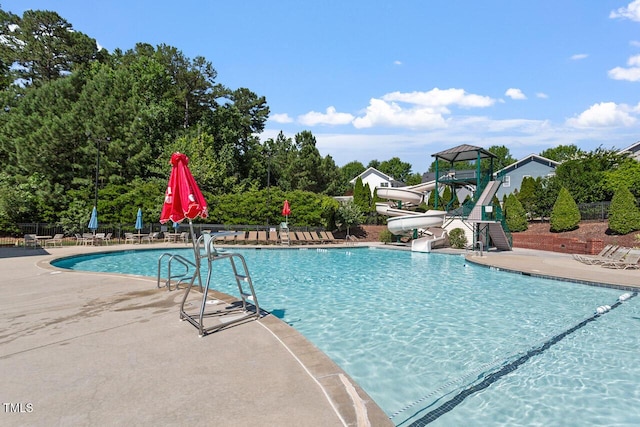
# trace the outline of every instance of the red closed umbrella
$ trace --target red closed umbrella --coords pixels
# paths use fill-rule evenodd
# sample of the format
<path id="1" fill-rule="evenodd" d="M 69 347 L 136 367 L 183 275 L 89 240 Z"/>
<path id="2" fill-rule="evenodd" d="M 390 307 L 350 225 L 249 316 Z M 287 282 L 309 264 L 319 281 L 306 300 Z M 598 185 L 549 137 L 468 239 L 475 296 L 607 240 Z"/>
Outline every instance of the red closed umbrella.
<path id="1" fill-rule="evenodd" d="M 166 192 L 163 208 L 160 217 L 160 223 L 165 223 L 169 221 L 179 223 L 186 219 L 192 220 L 199 216 L 205 219 L 208 215 L 207 203 L 188 167 L 189 158 L 184 154 L 176 152 L 171 157 L 171 162 L 172 168 Z"/>
<path id="2" fill-rule="evenodd" d="M 282 216 L 283 214 L 286 218 L 286 223 L 288 223 L 288 216 L 291 212 L 288 200 L 285 200 L 284 203 L 282 211 Z"/>

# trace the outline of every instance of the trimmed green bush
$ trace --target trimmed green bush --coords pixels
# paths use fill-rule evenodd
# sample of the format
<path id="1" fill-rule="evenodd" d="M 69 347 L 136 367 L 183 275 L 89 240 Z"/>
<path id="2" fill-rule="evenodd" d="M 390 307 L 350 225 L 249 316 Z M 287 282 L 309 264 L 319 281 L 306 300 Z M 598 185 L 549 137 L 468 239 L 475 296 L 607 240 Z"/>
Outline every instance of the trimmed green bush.
<path id="1" fill-rule="evenodd" d="M 379 241 L 385 243 L 391 243 L 394 239 L 394 235 L 387 229 L 385 229 L 380 232 L 379 237 Z"/>
<path id="2" fill-rule="evenodd" d="M 559 191 L 558 196 L 552 210 L 550 218 L 550 232 L 561 232 L 574 230 L 578 228 L 581 217 L 577 204 L 567 189 L 563 187 Z"/>
<path id="3" fill-rule="evenodd" d="M 467 238 L 465 233 L 463 229 L 459 228 L 455 228 L 449 232 L 449 239 L 450 243 L 453 248 L 462 249 L 466 247 L 467 243 Z"/>
<path id="4" fill-rule="evenodd" d="M 640 230 L 640 211 L 636 205 L 635 198 L 627 186 L 620 186 L 614 193 L 609 210 L 609 229 L 615 233 L 623 235 L 636 230 Z"/>
<path id="5" fill-rule="evenodd" d="M 518 232 L 528 230 L 528 224 L 526 212 L 520 201 L 514 194 L 510 194 L 507 198 L 504 206 L 505 216 L 508 228 L 512 232 Z"/>

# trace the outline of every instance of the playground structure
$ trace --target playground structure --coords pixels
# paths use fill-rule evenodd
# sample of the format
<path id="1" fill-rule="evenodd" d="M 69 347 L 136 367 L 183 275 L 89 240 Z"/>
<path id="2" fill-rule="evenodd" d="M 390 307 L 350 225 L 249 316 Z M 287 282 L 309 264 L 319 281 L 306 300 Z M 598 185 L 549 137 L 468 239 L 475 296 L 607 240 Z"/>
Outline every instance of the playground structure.
<path id="1" fill-rule="evenodd" d="M 429 252 L 437 245 L 446 243 L 448 232 L 455 228 L 463 229 L 471 248 L 481 251 L 493 248 L 500 250 L 511 250 L 511 237 L 500 206 L 493 199 L 502 182 L 500 177 L 494 177 L 493 163 L 496 156 L 483 148 L 464 144 L 432 155 L 436 159 L 435 179 L 415 186 L 399 187 L 377 187 L 377 196 L 388 201 L 384 203 L 376 203 L 377 212 L 388 217 L 387 224 L 389 231 L 396 235 L 410 235 L 412 251 L 421 252 Z M 434 208 L 423 213 L 414 210 L 422 203 L 426 202 L 430 191 L 435 191 Z M 453 197 L 445 206 L 439 192 L 446 186 L 450 187 Z M 475 162 L 475 169 L 456 170 L 456 162 Z M 470 196 L 459 207 L 455 207 L 455 202 L 462 193 L 466 193 Z M 449 166 L 445 171 L 439 170 L 442 162 Z"/>

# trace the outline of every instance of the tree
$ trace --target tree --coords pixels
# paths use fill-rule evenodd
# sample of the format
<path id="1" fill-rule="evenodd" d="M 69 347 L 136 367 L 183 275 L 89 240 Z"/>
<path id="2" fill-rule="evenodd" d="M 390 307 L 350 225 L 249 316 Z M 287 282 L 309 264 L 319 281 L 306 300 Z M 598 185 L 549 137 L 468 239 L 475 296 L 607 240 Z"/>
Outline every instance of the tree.
<path id="1" fill-rule="evenodd" d="M 419 173 L 413 173 L 408 176 L 405 180 L 406 185 L 410 186 L 415 185 L 421 184 L 422 182 L 422 175 Z"/>
<path id="2" fill-rule="evenodd" d="M 512 193 L 507 198 L 504 207 L 505 217 L 507 225 L 510 231 L 515 232 L 519 232 L 527 230 L 528 226 L 526 212 L 522 205 L 516 196 Z"/>
<path id="3" fill-rule="evenodd" d="M 353 200 L 354 204 L 360 208 L 361 212 L 365 212 L 368 208 L 367 197 L 365 191 L 364 185 L 361 177 L 358 177 L 355 182 L 353 194 Z"/>
<path id="4" fill-rule="evenodd" d="M 540 178 L 536 178 L 536 188 L 541 189 L 536 192 L 537 196 L 535 203 L 537 214 L 543 219 L 550 217 L 553 207 L 558 197 L 561 186 L 558 180 L 555 176 L 550 177 Z"/>
<path id="5" fill-rule="evenodd" d="M 635 198 L 629 189 L 626 185 L 621 185 L 614 193 L 609 210 L 609 229 L 615 233 L 623 235 L 636 230 L 640 230 L 640 210 L 637 205 Z"/>
<path id="6" fill-rule="evenodd" d="M 342 179 L 345 183 L 349 183 L 353 179 L 359 175 L 366 170 L 366 169 L 362 163 L 358 161 L 353 161 L 346 164 L 340 168 L 340 172 Z"/>
<path id="7" fill-rule="evenodd" d="M 15 56 L 12 62 L 19 66 L 13 68 L 14 75 L 27 85 L 41 85 L 66 75 L 82 66 L 82 67 L 99 58 L 97 44 L 95 40 L 80 32 L 73 30 L 72 26 L 55 12 L 26 10 L 21 19 L 14 23 L 17 27 L 9 39 L 9 44 Z"/>
<path id="8" fill-rule="evenodd" d="M 573 160 L 579 158 L 584 153 L 576 145 L 572 144 L 570 145 L 560 145 L 556 147 L 547 149 L 541 152 L 540 155 L 541 156 L 560 163 L 569 160 Z"/>
<path id="9" fill-rule="evenodd" d="M 612 169 L 623 162 L 626 157 L 614 149 L 606 150 L 600 147 L 590 153 L 585 153 L 579 158 L 568 160 L 559 165 L 556 169 L 556 176 L 559 181 L 560 185 L 570 190 L 572 196 L 577 203 L 587 203 L 611 200 L 612 191 L 605 186 L 605 180 L 606 172 Z"/>
<path id="10" fill-rule="evenodd" d="M 321 158 L 320 154 L 316 147 L 316 139 L 310 131 L 303 131 L 295 135 L 295 143 L 298 153 L 294 163 L 294 187 L 301 190 L 320 193 L 323 190 L 320 188 Z"/>
<path id="11" fill-rule="evenodd" d="M 411 164 L 406 162 L 402 162 L 399 157 L 394 157 L 389 160 L 382 161 L 377 169 L 386 174 L 401 182 L 405 182 L 409 176 L 411 172 Z"/>
<path id="12" fill-rule="evenodd" d="M 341 203 L 336 214 L 336 222 L 341 229 L 346 229 L 347 232 L 347 236 L 349 236 L 350 228 L 359 225 L 363 219 L 363 215 L 361 210 L 352 200 L 345 202 Z"/>
<path id="13" fill-rule="evenodd" d="M 604 185 L 607 191 L 614 191 L 619 187 L 624 186 L 628 188 L 636 198 L 640 198 L 640 162 L 630 158 L 626 158 L 618 166 L 604 172 Z"/>
<path id="14" fill-rule="evenodd" d="M 500 170 L 510 165 L 516 161 L 516 159 L 512 157 L 509 150 L 506 146 L 502 145 L 499 146 L 495 145 L 488 148 L 489 149 L 486 150 L 497 156 L 493 161 L 493 172 Z M 489 171 L 490 160 L 488 159 L 483 159 L 481 162 L 481 171 Z"/>
<path id="15" fill-rule="evenodd" d="M 517 197 L 527 214 L 529 218 L 533 218 L 537 213 L 537 209 L 536 202 L 538 198 L 538 195 L 541 191 L 540 181 L 538 181 L 531 177 L 524 177 L 522 181 L 520 189 L 518 193 Z"/>
<path id="16" fill-rule="evenodd" d="M 559 232 L 570 231 L 578 228 L 581 217 L 576 203 L 570 193 L 566 188 L 562 187 L 559 192 L 557 200 L 552 209 L 550 220 L 550 231 L 555 232 Z"/>

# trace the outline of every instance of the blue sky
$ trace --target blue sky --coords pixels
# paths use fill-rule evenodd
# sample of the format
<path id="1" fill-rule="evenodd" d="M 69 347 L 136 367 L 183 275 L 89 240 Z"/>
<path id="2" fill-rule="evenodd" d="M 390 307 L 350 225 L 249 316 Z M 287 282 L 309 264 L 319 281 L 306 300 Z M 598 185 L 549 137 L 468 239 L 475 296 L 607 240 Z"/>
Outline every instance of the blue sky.
<path id="1" fill-rule="evenodd" d="M 502 1 L 399 0 L 391 1 L 335 0 L 315 1 L 271 0 L 216 1 L 116 0 L 93 2 L 85 0 L 0 0 L 3 9 L 21 15 L 26 9 L 53 10 L 108 50 L 132 48 L 137 42 L 174 45 L 189 57 L 204 56 L 218 70 L 218 82 L 232 88 L 245 87 L 266 98 L 272 112 L 262 139 L 276 136 L 281 129 L 289 138 L 306 129 L 315 135 L 321 155 L 331 155 L 339 166 L 351 161 L 387 160 L 395 156 L 412 164 L 414 172 L 424 172 L 432 161 L 431 154 L 464 143 L 486 147 L 505 144 L 516 159 L 562 144 L 575 144 L 586 151 L 602 146 L 624 148 L 640 140 L 640 0 L 572 0 Z"/>

